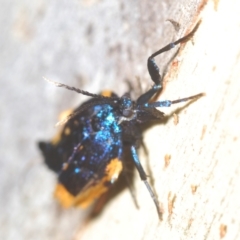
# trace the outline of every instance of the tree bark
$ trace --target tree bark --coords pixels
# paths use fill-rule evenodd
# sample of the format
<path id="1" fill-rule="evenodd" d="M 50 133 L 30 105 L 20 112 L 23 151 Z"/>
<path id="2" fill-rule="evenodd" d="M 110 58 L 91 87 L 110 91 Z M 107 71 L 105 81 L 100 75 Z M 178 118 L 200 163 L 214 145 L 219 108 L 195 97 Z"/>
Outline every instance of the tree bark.
<path id="1" fill-rule="evenodd" d="M 1 239 L 155 239 L 240 239 L 240 195 L 239 191 L 240 179 L 240 99 L 239 95 L 240 89 L 240 2 L 236 0 L 202 1 L 147 1 L 143 0 L 136 2 L 123 0 L 119 1 L 37 1 L 22 0 L 6 4 L 1 10 L 2 19 L 1 28 L 6 37 L 0 41 L 2 55 L 0 79 L 2 86 L 0 99 L 3 104 L 1 110 L 1 143 L 2 153 L 0 174 L 1 178 L 1 191 L 0 208 L 2 229 L 0 235 Z M 107 88 L 113 90 L 121 96 L 127 89 L 126 79 L 136 88 L 138 77 L 144 90 L 153 85 L 147 72 L 146 61 L 148 56 L 168 43 L 175 40 L 191 31 L 200 18 L 202 22 L 192 40 L 171 51 L 156 58 L 156 62 L 164 76 L 164 89 L 159 98 L 173 100 L 203 92 L 205 96 L 195 101 L 184 104 L 179 104 L 168 109 L 161 109 L 166 115 L 166 121 L 148 128 L 144 133 L 144 139 L 148 152 L 148 157 L 141 148 L 138 154 L 144 167 L 154 180 L 153 184 L 164 212 L 162 221 L 158 220 L 156 211 L 149 194 L 137 173 L 134 179 L 136 194 L 140 209 L 136 209 L 127 188 L 111 199 L 99 216 L 86 222 L 88 212 L 74 209 L 62 210 L 52 197 L 56 176 L 45 167 L 39 152 L 34 145 L 40 139 L 50 139 L 56 130 L 53 126 L 57 121 L 58 113 L 65 109 L 78 106 L 85 98 L 72 92 L 55 88 L 41 79 L 42 76 L 95 93 Z"/>

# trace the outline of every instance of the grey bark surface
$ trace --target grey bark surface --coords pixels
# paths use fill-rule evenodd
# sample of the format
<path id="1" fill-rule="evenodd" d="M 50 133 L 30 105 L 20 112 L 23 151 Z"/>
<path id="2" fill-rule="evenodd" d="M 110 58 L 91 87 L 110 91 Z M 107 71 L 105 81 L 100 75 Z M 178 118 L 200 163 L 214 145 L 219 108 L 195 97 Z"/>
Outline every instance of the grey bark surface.
<path id="1" fill-rule="evenodd" d="M 36 1 L 24 0 L 0 0 L 0 27 L 1 31 L 0 46 L 0 103 L 0 165 L 0 239 L 105 239 L 221 239 L 240 239 L 240 143 L 240 80 L 240 2 L 236 0 L 229 1 L 225 0 L 213 1 L 150 1 L 70 0 L 40 0 Z M 78 106 L 86 97 L 55 87 L 43 80 L 42 76 L 96 93 L 103 89 L 111 89 L 121 95 L 127 90 L 127 79 L 135 86 L 139 77 L 144 90 L 153 85 L 148 74 L 146 64 L 147 57 L 166 44 L 184 35 L 191 30 L 201 17 L 202 22 L 192 41 L 182 45 L 175 59 L 169 66 L 164 79 L 164 89 L 159 99 L 177 99 L 205 91 L 207 95 L 189 104 L 181 104 L 169 109 L 162 109 L 169 117 L 168 121 L 153 126 L 144 133 L 144 140 L 150 156 L 145 156 L 143 150 L 139 150 L 140 159 L 145 168 L 150 167 L 155 189 L 164 212 L 163 221 L 159 222 L 156 211 L 148 192 L 136 173 L 134 183 L 140 210 L 136 209 L 127 188 L 116 196 L 98 217 L 88 222 L 84 221 L 89 211 L 76 209 L 63 210 L 52 197 L 56 178 L 55 174 L 48 170 L 36 146 L 38 140 L 49 139 L 58 131 L 54 127 L 60 112 L 66 109 Z M 162 72 L 178 48 L 155 59 Z M 180 29 L 175 29 L 168 19 L 174 20 L 180 24 Z M 173 112 L 178 114 L 178 123 L 174 124 Z M 166 166 L 167 154 L 171 158 Z"/>

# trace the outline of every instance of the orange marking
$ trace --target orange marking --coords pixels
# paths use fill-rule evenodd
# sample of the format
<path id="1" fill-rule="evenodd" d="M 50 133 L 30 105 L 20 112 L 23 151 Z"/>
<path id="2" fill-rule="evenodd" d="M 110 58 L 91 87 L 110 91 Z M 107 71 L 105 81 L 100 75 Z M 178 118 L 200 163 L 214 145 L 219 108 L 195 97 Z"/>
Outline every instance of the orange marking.
<path id="1" fill-rule="evenodd" d="M 72 114 L 74 110 L 73 109 L 69 109 L 67 110 L 66 110 L 60 113 L 59 117 L 59 121 L 62 121 L 63 120 L 71 114 Z"/>
<path id="2" fill-rule="evenodd" d="M 67 170 L 67 169 L 69 165 L 68 163 L 64 163 L 62 166 L 62 169 L 63 171 Z"/>
<path id="3" fill-rule="evenodd" d="M 112 91 L 108 90 L 105 90 L 101 92 L 101 95 L 105 97 L 111 97 L 112 95 Z"/>
<path id="4" fill-rule="evenodd" d="M 71 131 L 71 130 L 68 126 L 64 131 L 65 136 L 66 135 L 70 135 Z"/>
<path id="5" fill-rule="evenodd" d="M 101 179 L 100 179 L 98 183 L 89 187 L 87 186 L 76 196 L 75 197 L 67 191 L 65 187 L 61 184 L 57 184 L 54 195 L 59 201 L 62 206 L 66 208 L 73 206 L 78 207 L 85 208 L 89 206 L 93 201 L 101 196 L 104 192 L 108 191 L 108 187 L 105 183 L 113 182 L 117 179 L 122 170 L 122 163 L 119 159 L 115 158 L 108 164 L 105 170 L 105 176 Z"/>
<path id="6" fill-rule="evenodd" d="M 62 131 L 61 130 L 52 138 L 51 142 L 53 145 L 57 145 L 60 142 L 61 138 Z M 73 112 L 73 110 L 71 109 L 67 110 L 66 110 L 62 112 L 59 116 L 59 121 L 62 121 L 63 120 Z M 67 133 L 69 132 L 65 132 L 66 135 L 68 135 Z M 68 131 L 67 128 L 66 130 Z"/>
<path id="7" fill-rule="evenodd" d="M 57 198 L 62 206 L 66 208 L 67 208 L 73 205 L 74 197 L 74 196 L 70 194 L 62 184 L 57 184 L 54 194 L 55 198 Z"/>

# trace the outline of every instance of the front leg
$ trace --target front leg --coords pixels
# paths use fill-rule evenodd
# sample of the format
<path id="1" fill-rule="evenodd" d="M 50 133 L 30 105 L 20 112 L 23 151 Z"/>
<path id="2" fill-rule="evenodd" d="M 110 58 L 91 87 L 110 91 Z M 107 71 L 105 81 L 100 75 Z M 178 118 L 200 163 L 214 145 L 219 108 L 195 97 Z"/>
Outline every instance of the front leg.
<path id="1" fill-rule="evenodd" d="M 174 42 L 170 43 L 156 52 L 154 53 L 148 58 L 147 63 L 148 71 L 151 78 L 154 83 L 154 86 L 149 90 L 145 93 L 140 96 L 137 100 L 137 104 L 143 104 L 148 102 L 157 92 L 161 92 L 162 88 L 162 77 L 159 72 L 159 68 L 155 62 L 154 58 L 162 53 L 170 50 L 180 43 L 186 42 L 191 39 L 194 34 L 198 28 L 201 22 L 200 20 L 195 27 L 190 33 Z"/>

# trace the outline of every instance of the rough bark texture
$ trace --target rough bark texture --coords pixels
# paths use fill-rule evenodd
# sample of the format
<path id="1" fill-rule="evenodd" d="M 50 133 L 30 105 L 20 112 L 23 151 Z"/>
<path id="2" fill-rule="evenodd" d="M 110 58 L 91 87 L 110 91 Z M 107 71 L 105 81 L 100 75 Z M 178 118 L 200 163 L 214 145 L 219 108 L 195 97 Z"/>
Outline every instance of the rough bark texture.
<path id="1" fill-rule="evenodd" d="M 240 239 L 240 146 L 239 142 L 240 134 L 240 4 L 239 0 L 199 1 L 195 0 L 147 1 L 75 0 L 67 1 L 61 0 L 39 1 L 23 0 L 1 0 L 0 17 L 1 36 L 0 41 L 0 81 L 1 85 L 0 132 L 1 163 L 0 174 L 0 239 L 140 239 L 227 239 Z M 54 125 L 60 112 L 66 108 L 77 106 L 85 97 L 55 87 L 42 80 L 42 76 L 97 93 L 103 89 L 112 89 L 121 95 L 127 89 L 126 78 L 134 85 L 138 76 L 145 89 L 151 86 L 146 66 L 146 58 L 156 50 L 190 31 L 201 17 L 202 22 L 192 41 L 182 45 L 177 57 L 169 66 L 168 72 L 165 77 L 165 88 L 159 99 L 176 99 L 203 92 L 207 95 L 194 102 L 162 110 L 171 117 L 165 123 L 155 125 L 147 130 L 144 138 L 149 154 L 148 159 L 156 191 L 164 211 L 163 221 L 159 222 L 154 206 L 149 195 L 137 174 L 134 181 L 140 209 L 136 209 L 127 188 L 113 198 L 98 217 L 88 222 L 84 221 L 87 211 L 71 209 L 65 210 L 61 209 L 52 197 L 56 177 L 44 165 L 35 143 L 40 139 L 49 139 L 55 132 Z M 162 71 L 176 51 L 176 49 L 155 59 Z M 140 159 L 147 170 L 146 157 L 140 149 Z M 180 24 L 180 29 L 175 29 L 167 19 L 174 20 Z M 173 112 L 178 114 L 179 122 L 174 124 Z"/>

